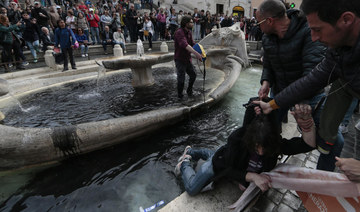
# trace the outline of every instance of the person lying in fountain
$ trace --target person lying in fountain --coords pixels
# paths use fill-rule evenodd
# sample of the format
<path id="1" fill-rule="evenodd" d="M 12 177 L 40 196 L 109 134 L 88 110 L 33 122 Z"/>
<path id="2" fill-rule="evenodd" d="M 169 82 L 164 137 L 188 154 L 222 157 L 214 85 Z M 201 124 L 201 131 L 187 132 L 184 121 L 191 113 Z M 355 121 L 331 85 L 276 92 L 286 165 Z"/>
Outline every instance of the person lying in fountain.
<path id="1" fill-rule="evenodd" d="M 248 186 L 250 182 L 254 182 L 263 192 L 267 190 L 271 187 L 271 181 L 270 177 L 260 173 L 270 171 L 275 167 L 279 159 L 283 154 L 290 155 L 312 151 L 315 147 L 315 128 L 311 113 L 311 106 L 302 104 L 296 105 L 293 114 L 298 124 L 302 130 L 302 137 L 295 137 L 289 140 L 281 137 L 279 126 L 276 122 L 276 113 L 271 113 L 267 115 L 262 113 L 260 108 L 249 102 L 245 115 L 243 126 L 231 134 L 228 138 L 228 143 L 220 148 L 215 152 L 208 149 L 197 149 L 187 146 L 182 156 L 179 158 L 179 162 L 175 168 L 175 173 L 177 176 L 181 175 L 185 188 L 189 195 L 193 196 L 201 192 L 203 188 L 211 182 L 215 182 L 222 178 L 240 183 L 241 188 Z M 198 172 L 195 172 L 191 165 L 191 161 L 197 161 L 200 159 L 205 160 Z"/>

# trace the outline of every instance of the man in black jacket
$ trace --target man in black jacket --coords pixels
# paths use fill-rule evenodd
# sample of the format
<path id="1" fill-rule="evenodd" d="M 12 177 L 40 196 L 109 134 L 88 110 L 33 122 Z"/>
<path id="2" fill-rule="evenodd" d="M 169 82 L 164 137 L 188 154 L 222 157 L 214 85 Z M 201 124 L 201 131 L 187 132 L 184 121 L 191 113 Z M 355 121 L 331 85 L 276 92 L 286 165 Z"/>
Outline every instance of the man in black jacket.
<path id="1" fill-rule="evenodd" d="M 49 18 L 47 12 L 43 9 L 41 8 L 41 4 L 39 2 L 35 1 L 34 4 L 34 9 L 32 9 L 31 13 L 31 17 L 36 19 L 39 26 L 40 27 L 48 27 L 48 22 Z"/>
<path id="2" fill-rule="evenodd" d="M 105 26 L 104 30 L 101 35 L 102 37 L 102 43 L 105 55 L 106 53 L 107 55 L 107 45 L 113 45 L 115 44 L 113 38 L 113 33 L 110 29 L 109 26 Z"/>
<path id="3" fill-rule="evenodd" d="M 312 42 L 311 37 L 311 32 L 305 17 L 301 15 L 299 10 L 286 10 L 285 6 L 281 0 L 266 0 L 260 5 L 256 15 L 260 27 L 265 34 L 262 40 L 262 44 L 264 49 L 263 68 L 263 72 L 261 78 L 261 87 L 258 93 L 260 98 L 266 97 L 271 89 L 271 95 L 275 95 L 298 79 L 306 75 L 323 59 L 326 48 L 318 42 Z M 335 167 L 335 157 L 340 155 L 343 145 L 343 138 L 340 132 L 339 137 L 335 150 L 328 155 L 320 155 L 317 168 L 322 170 L 333 171 Z M 321 106 L 315 111 L 315 107 L 324 95 L 322 89 L 318 89 L 311 97 L 306 100 L 306 103 L 310 105 L 315 113 L 312 115 L 317 126 L 319 123 Z M 278 124 L 280 124 L 284 117 L 287 117 L 288 107 L 279 110 Z"/>
<path id="4" fill-rule="evenodd" d="M 269 103 L 259 102 L 264 112 L 269 112 L 274 109 L 289 107 L 300 100 L 308 98 L 316 93 L 316 91 L 332 83 L 332 86 L 321 114 L 317 140 L 318 149 L 327 151 L 330 150 L 336 140 L 338 127 L 344 116 L 354 96 L 359 99 L 360 95 L 360 11 L 360 1 L 356 0 L 303 0 L 301 7 L 307 17 L 312 33 L 312 40 L 321 42 L 330 47 L 327 52 L 324 60 L 318 65 L 306 76 L 298 80 L 278 94 Z"/>
<path id="5" fill-rule="evenodd" d="M 131 42 L 136 42 L 137 40 L 137 17 L 138 19 L 137 13 L 134 7 L 134 4 L 131 3 L 130 5 L 130 9 L 126 12 L 126 20 L 127 28 L 129 29 L 130 39 Z"/>

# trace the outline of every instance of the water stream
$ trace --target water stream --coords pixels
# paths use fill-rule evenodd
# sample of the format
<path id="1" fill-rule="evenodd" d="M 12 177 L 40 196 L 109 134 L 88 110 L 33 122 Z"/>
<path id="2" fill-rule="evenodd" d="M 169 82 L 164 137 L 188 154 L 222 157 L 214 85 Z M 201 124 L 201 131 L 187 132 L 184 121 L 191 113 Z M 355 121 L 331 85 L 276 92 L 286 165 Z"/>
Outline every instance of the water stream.
<path id="1" fill-rule="evenodd" d="M 235 85 L 225 98 L 214 107 L 186 121 L 159 131 L 135 141 L 69 159 L 55 166 L 46 167 L 35 169 L 29 169 L 13 172 L 0 173 L 0 211 L 109 211 L 138 212 L 141 206 L 145 208 L 164 199 L 166 204 L 184 192 L 181 181 L 175 178 L 173 171 L 179 157 L 186 146 L 203 147 L 214 149 L 225 143 L 229 134 L 241 125 L 243 116 L 245 110 L 242 106 L 249 98 L 257 95 L 261 71 L 259 67 L 254 67 L 243 71 Z"/>

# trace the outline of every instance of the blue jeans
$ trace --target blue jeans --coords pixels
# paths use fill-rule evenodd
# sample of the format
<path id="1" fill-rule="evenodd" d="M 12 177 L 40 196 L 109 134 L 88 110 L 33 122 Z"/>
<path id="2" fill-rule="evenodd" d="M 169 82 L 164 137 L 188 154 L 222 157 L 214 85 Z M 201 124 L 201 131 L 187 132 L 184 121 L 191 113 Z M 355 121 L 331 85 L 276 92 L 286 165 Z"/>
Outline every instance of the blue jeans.
<path id="1" fill-rule="evenodd" d="M 353 98 L 353 99 L 350 106 L 349 107 L 348 111 L 346 113 L 342 122 L 343 125 L 347 126 L 349 123 L 350 119 L 352 116 L 357 105 L 358 101 L 358 99 L 357 98 Z"/>
<path id="2" fill-rule="evenodd" d="M 29 48 L 31 52 L 31 55 L 32 53 L 34 59 L 37 59 L 37 53 L 39 46 L 39 40 L 37 40 L 33 42 L 26 41 L 26 43 Z"/>
<path id="3" fill-rule="evenodd" d="M 88 52 L 88 46 L 83 44 L 80 45 L 81 50 L 81 54 L 87 54 Z"/>
<path id="4" fill-rule="evenodd" d="M 126 50 L 124 42 L 116 41 L 114 40 L 115 45 L 116 44 L 119 44 L 123 50 L 123 51 L 127 51 Z"/>
<path id="5" fill-rule="evenodd" d="M 185 188 L 189 195 L 193 196 L 194 195 L 198 194 L 211 180 L 214 176 L 215 175 L 213 170 L 212 157 L 214 155 L 214 151 L 207 149 L 198 149 L 200 150 L 189 149 L 187 153 L 189 155 L 193 158 L 191 159 L 197 161 L 200 159 L 207 161 L 201 165 L 201 167 L 197 173 L 195 173 L 195 171 L 192 167 L 190 163 L 190 162 L 185 161 L 181 164 L 181 168 L 180 169 L 182 174 L 182 178 Z"/>
<path id="6" fill-rule="evenodd" d="M 91 32 L 91 38 L 93 43 L 95 43 L 95 35 L 96 37 L 96 43 L 99 44 L 101 43 L 99 33 L 99 28 L 97 27 L 92 27 L 90 28 Z"/>

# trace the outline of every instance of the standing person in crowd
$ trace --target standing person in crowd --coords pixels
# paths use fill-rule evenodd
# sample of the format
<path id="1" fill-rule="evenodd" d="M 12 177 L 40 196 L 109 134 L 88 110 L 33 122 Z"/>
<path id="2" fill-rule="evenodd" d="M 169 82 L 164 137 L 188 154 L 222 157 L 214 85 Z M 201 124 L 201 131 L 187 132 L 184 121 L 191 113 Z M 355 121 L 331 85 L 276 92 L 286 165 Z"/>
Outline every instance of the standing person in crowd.
<path id="1" fill-rule="evenodd" d="M 114 41 L 115 44 L 119 44 L 123 50 L 123 53 L 126 53 L 126 49 L 125 42 L 126 44 L 125 38 L 122 32 L 122 29 L 119 27 L 116 32 L 113 33 L 113 37 Z"/>
<path id="2" fill-rule="evenodd" d="M 159 35 L 159 31 L 157 23 L 156 14 L 156 12 L 152 12 L 150 15 L 150 20 L 152 23 L 154 30 L 154 34 L 152 36 L 152 40 L 155 41 L 158 39 Z"/>
<path id="3" fill-rule="evenodd" d="M 66 16 L 67 16 L 65 12 L 63 12 L 62 8 L 60 6 L 56 6 L 57 12 L 59 15 L 61 20 L 67 21 L 66 20 Z"/>
<path id="4" fill-rule="evenodd" d="M 200 22 L 201 18 L 202 18 L 200 13 L 199 13 L 197 8 L 194 8 L 194 11 L 193 15 L 192 15 L 195 27 L 194 32 L 194 39 L 196 40 L 200 40 L 201 38 L 201 26 Z"/>
<path id="5" fill-rule="evenodd" d="M 273 100 L 268 103 L 262 102 L 258 102 L 265 113 L 280 108 L 286 108 L 302 100 L 315 95 L 317 91 L 332 83 L 332 85 L 321 113 L 320 121 L 320 125 L 318 129 L 316 142 L 319 150 L 323 153 L 328 153 L 335 148 L 337 141 L 339 124 L 340 124 L 354 97 L 360 98 L 360 80 L 359 69 L 360 63 L 359 59 L 360 51 L 360 16 L 359 11 L 360 5 L 360 1 L 356 0 L 303 0 L 301 7 L 308 21 L 312 34 L 312 41 L 319 41 L 329 46 L 325 58 L 307 75 L 296 81 L 276 95 Z M 352 172 L 347 170 L 346 175 Z M 342 162 L 337 163 L 342 167 Z"/>
<path id="6" fill-rule="evenodd" d="M 154 33 L 154 27 L 149 17 L 147 17 L 149 16 L 145 17 L 145 21 L 143 25 L 144 34 L 147 39 L 149 43 L 149 47 L 148 51 L 151 51 L 152 49 L 152 37 Z"/>
<path id="7" fill-rule="evenodd" d="M 265 0 L 259 7 L 256 16 L 259 20 L 259 26 L 265 34 L 262 41 L 264 50 L 263 65 L 263 71 L 260 83 L 261 85 L 258 94 L 261 99 L 268 96 L 271 87 L 272 95 L 275 95 L 300 78 L 306 75 L 323 59 L 326 48 L 318 42 L 312 42 L 311 37 L 311 31 L 305 17 L 300 15 L 299 10 L 286 10 L 285 6 L 281 0 Z M 335 156 L 339 156 L 341 152 L 343 144 L 343 136 L 339 133 L 338 137 L 337 148 L 330 157 L 324 154 L 320 155 L 318 163 L 318 169 L 330 171 L 333 171 L 335 167 Z M 324 94 L 322 89 L 318 89 L 317 94 L 306 100 L 314 112 L 314 118 L 316 125 L 318 125 L 322 106 L 319 104 L 317 111 L 315 108 Z M 288 112 L 289 108 L 285 108 L 279 111 L 278 124 L 281 125 L 281 122 Z M 279 54 L 281 48 L 283 53 Z"/>
<path id="8" fill-rule="evenodd" d="M 58 21 L 58 26 L 59 26 L 55 31 L 55 48 L 58 48 L 59 44 L 64 57 L 64 67 L 63 71 L 67 71 L 68 69 L 68 56 L 69 54 L 70 61 L 72 68 L 72 69 L 76 69 L 76 66 L 73 54 L 73 47 L 75 43 L 76 39 L 73 32 L 68 27 L 67 29 L 65 23 L 62 19 Z"/>
<path id="9" fill-rule="evenodd" d="M 193 96 L 193 85 L 195 81 L 196 77 L 195 69 L 191 61 L 191 53 L 193 53 L 199 61 L 202 61 L 202 56 L 196 51 L 191 47 L 195 44 L 192 37 L 192 29 L 194 23 L 191 16 L 183 16 L 181 23 L 181 27 L 175 32 L 174 41 L 175 51 L 174 58 L 176 66 L 177 72 L 177 84 L 178 96 L 181 100 L 183 97 L 183 92 L 185 80 L 185 73 L 189 74 L 189 81 L 187 91 L 188 96 Z"/>
<path id="10" fill-rule="evenodd" d="M 137 38 L 140 38 L 141 41 L 144 41 L 143 27 L 144 25 L 144 18 L 142 14 L 141 15 L 140 11 L 137 11 L 137 17 L 138 15 L 137 24 Z"/>
<path id="11" fill-rule="evenodd" d="M 82 28 L 78 28 L 78 33 L 74 36 L 76 36 L 76 40 L 77 40 L 80 46 L 81 52 L 81 56 L 84 57 L 88 57 L 88 38 L 85 33 L 84 35 L 84 30 Z"/>
<path id="12" fill-rule="evenodd" d="M 49 16 L 49 23 L 52 30 L 55 31 L 55 28 L 57 28 L 57 22 L 61 19 L 60 16 L 56 10 L 56 6 L 51 6 L 48 14 Z"/>
<path id="13" fill-rule="evenodd" d="M 15 24 L 19 22 L 21 19 L 21 9 L 16 2 L 11 2 L 10 4 L 10 8 L 8 12 L 8 17 L 11 24 Z"/>
<path id="14" fill-rule="evenodd" d="M 137 13 L 134 7 L 134 4 L 129 4 L 130 8 L 127 12 L 126 14 L 127 24 L 127 28 L 129 29 L 130 37 L 130 41 L 132 42 L 136 42 L 137 40 L 137 17 L 138 19 Z"/>
<path id="15" fill-rule="evenodd" d="M 42 27 L 41 29 L 42 33 L 41 38 L 43 45 L 42 50 L 45 52 L 46 51 L 48 46 L 54 46 L 55 42 L 54 34 L 49 32 L 49 31 L 46 27 Z"/>
<path id="16" fill-rule="evenodd" d="M 209 32 L 210 34 L 213 27 L 213 20 L 209 11 L 207 11 L 205 19 L 206 36 L 207 34 L 208 36 Z"/>
<path id="17" fill-rule="evenodd" d="M 76 21 L 76 25 L 77 29 L 81 28 L 83 33 L 85 34 L 87 39 L 86 40 L 90 39 L 89 38 L 89 24 L 83 13 L 79 13 L 77 18 Z"/>
<path id="18" fill-rule="evenodd" d="M 206 17 L 205 12 L 206 11 L 202 10 L 201 9 L 200 14 L 201 17 L 199 21 L 200 23 L 200 29 L 201 39 L 204 38 L 206 30 Z"/>
<path id="19" fill-rule="evenodd" d="M 31 13 L 31 17 L 36 19 L 39 26 L 40 27 L 48 27 L 48 22 L 49 18 L 47 12 L 43 9 L 41 7 L 40 3 L 36 1 L 34 3 L 34 9 L 32 9 Z"/>
<path id="20" fill-rule="evenodd" d="M 97 12 L 94 13 L 94 11 L 91 7 L 88 12 L 86 11 L 85 10 L 86 17 L 90 26 L 91 36 L 92 43 L 94 46 L 95 42 L 95 37 L 96 39 L 97 44 L 99 44 L 101 43 L 99 33 L 99 26 L 98 24 L 100 20 L 98 14 L 97 16 Z"/>
<path id="21" fill-rule="evenodd" d="M 35 18 L 29 18 L 29 16 L 27 13 L 23 13 L 22 15 L 25 26 L 24 27 L 25 29 L 23 35 L 23 39 L 25 40 L 26 44 L 29 48 L 33 57 L 34 63 L 37 63 L 38 59 L 37 56 L 37 52 L 39 52 L 39 43 L 40 35 L 41 35 L 39 27 Z"/>
<path id="22" fill-rule="evenodd" d="M 87 9 L 88 11 L 88 8 L 86 4 L 85 5 L 84 1 L 79 1 L 79 7 L 80 11 L 84 14 Z"/>
<path id="23" fill-rule="evenodd" d="M 126 14 L 126 9 L 124 8 L 122 8 L 120 18 L 121 22 L 121 26 L 125 39 L 125 41 L 128 37 L 127 19 Z"/>
<path id="24" fill-rule="evenodd" d="M 109 10 L 105 10 L 104 14 L 101 16 L 100 21 L 102 25 L 102 29 L 106 28 L 104 27 L 107 26 L 111 27 L 111 25 L 113 20 L 109 13 Z"/>
<path id="25" fill-rule="evenodd" d="M 160 10 L 158 14 L 157 15 L 157 23 L 159 31 L 160 37 L 161 40 L 165 40 L 166 21 L 166 15 L 164 13 L 164 9 L 162 8 L 160 8 Z"/>
<path id="26" fill-rule="evenodd" d="M 76 33 L 76 19 L 77 19 L 74 15 L 74 13 L 72 9 L 69 9 L 67 13 L 66 21 L 66 25 L 70 27 L 70 29 L 74 32 L 72 33 Z"/>
<path id="27" fill-rule="evenodd" d="M 184 15 L 182 10 L 179 10 L 179 13 L 177 15 L 177 21 L 179 27 L 181 23 L 181 19 Z"/>
<path id="28" fill-rule="evenodd" d="M 14 51 L 15 60 L 16 68 L 20 70 L 26 69 L 25 68 L 20 61 L 20 44 L 19 40 L 17 36 L 14 32 L 16 31 L 20 31 L 19 25 L 20 27 L 21 23 L 19 22 L 13 25 L 10 25 L 7 17 L 1 14 L 0 17 L 0 35 L 4 39 L 0 40 L 0 44 L 3 48 L 2 58 L 2 62 L 3 64 L 4 62 L 5 72 L 9 72 L 9 68 L 8 64 L 12 59 L 12 55 L 11 51 Z"/>
<path id="29" fill-rule="evenodd" d="M 114 45 L 113 34 L 114 33 L 110 30 L 109 26 L 105 26 L 104 31 L 103 33 L 102 31 L 102 43 L 104 51 L 104 54 L 107 54 L 107 45 Z"/>
<path id="30" fill-rule="evenodd" d="M 175 37 L 174 36 L 174 34 L 176 30 L 178 27 L 177 18 L 178 18 L 175 12 L 175 10 L 173 7 L 171 10 L 171 13 L 169 17 L 170 21 L 170 24 L 171 38 Z"/>
<path id="31" fill-rule="evenodd" d="M 111 30 L 115 32 L 117 31 L 117 29 L 121 27 L 121 18 L 119 13 L 117 12 L 113 12 L 112 15 L 113 20 L 111 26 Z"/>

